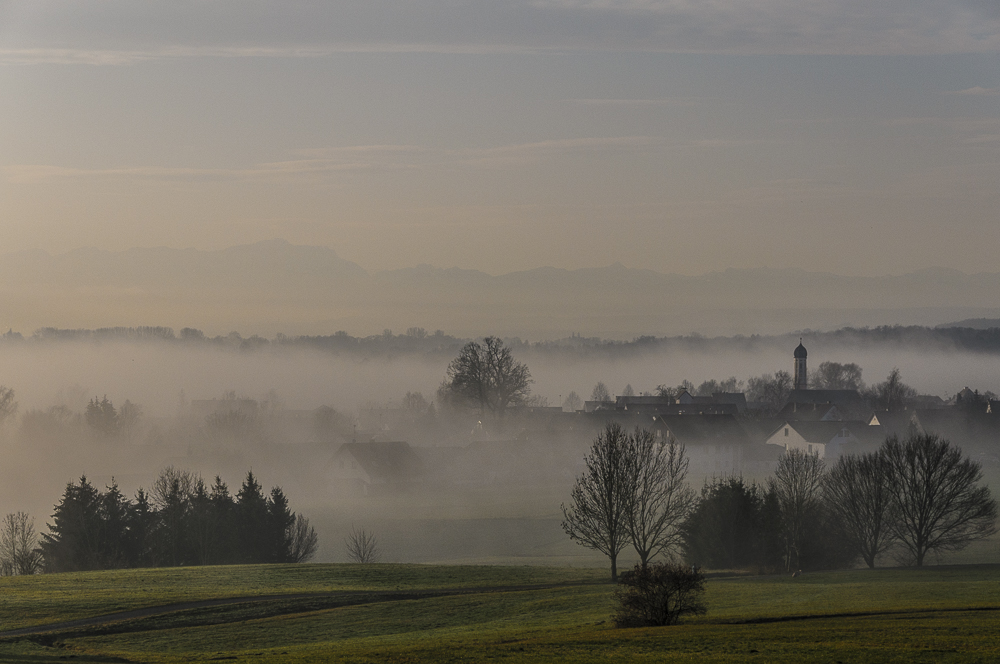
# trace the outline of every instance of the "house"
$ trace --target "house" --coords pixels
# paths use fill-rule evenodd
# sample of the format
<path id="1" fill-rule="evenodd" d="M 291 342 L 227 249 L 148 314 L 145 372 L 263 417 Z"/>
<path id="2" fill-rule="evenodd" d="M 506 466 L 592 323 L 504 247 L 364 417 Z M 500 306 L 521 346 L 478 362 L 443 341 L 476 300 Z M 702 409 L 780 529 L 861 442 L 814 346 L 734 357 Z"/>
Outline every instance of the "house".
<path id="1" fill-rule="evenodd" d="M 617 396 L 614 406 L 614 410 L 638 413 L 644 413 L 668 415 L 736 415 L 740 410 L 740 402 L 745 408 L 746 402 L 744 397 L 741 401 L 735 397 L 743 397 L 742 393 L 738 395 L 718 393 L 711 397 L 703 396 L 692 396 L 684 390 L 678 398 L 658 396 Z M 726 400 L 719 400 L 721 396 Z"/>
<path id="2" fill-rule="evenodd" d="M 675 441 L 684 446 L 689 460 L 691 475 L 707 475 L 738 474 L 743 472 L 745 463 L 751 454 L 751 440 L 732 414 L 688 415 L 657 415 L 652 417 L 651 427 L 659 439 Z"/>
<path id="3" fill-rule="evenodd" d="M 845 419 L 840 411 L 836 406 L 829 403 L 799 403 L 793 402 L 787 404 L 778 412 L 776 417 L 783 420 L 792 421 L 842 421 Z"/>
<path id="4" fill-rule="evenodd" d="M 422 461 L 407 442 L 376 442 L 362 443 L 353 442 L 343 444 L 333 456 L 331 474 L 336 489 L 354 495 L 369 495 L 396 491 L 404 489 L 420 480 L 424 470 Z"/>
<path id="5" fill-rule="evenodd" d="M 712 397 L 717 404 L 728 404 L 735 405 L 738 412 L 743 413 L 748 407 L 745 394 L 741 392 L 728 393 L 724 392 L 713 393 Z"/>
<path id="6" fill-rule="evenodd" d="M 845 418 L 854 420 L 864 418 L 872 411 L 857 390 L 831 390 L 793 389 L 786 400 L 783 408 L 791 404 L 804 405 L 808 404 L 836 406 L 841 415 Z"/>
<path id="7" fill-rule="evenodd" d="M 873 427 L 862 421 L 786 421 L 771 434 L 765 442 L 769 445 L 781 446 L 786 450 L 798 449 L 808 454 L 816 454 L 822 459 L 834 459 L 849 451 L 865 446 L 881 432 L 873 431 Z"/>
<path id="8" fill-rule="evenodd" d="M 907 436 L 910 430 L 914 427 L 919 428 L 919 422 L 916 411 L 909 410 L 892 412 L 884 411 L 877 411 L 873 413 L 869 419 L 869 424 L 873 426 L 878 426 L 882 428 L 886 435 L 895 435 L 901 437 Z"/>

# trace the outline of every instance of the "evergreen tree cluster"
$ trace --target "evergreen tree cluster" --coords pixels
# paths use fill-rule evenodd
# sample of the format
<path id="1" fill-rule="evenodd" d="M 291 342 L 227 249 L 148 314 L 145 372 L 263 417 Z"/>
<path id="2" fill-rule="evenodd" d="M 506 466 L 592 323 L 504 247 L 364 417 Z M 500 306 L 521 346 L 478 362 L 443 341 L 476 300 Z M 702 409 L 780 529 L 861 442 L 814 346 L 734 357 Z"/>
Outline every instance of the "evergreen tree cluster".
<path id="1" fill-rule="evenodd" d="M 251 563 L 277 563 L 304 562 L 313 556 L 317 547 L 316 534 L 306 518 L 291 511 L 288 501 L 280 487 L 274 487 L 267 497 L 253 472 L 249 472 L 236 495 L 232 497 L 226 484 L 217 475 L 211 487 L 192 473 L 167 468 L 159 476 L 150 492 L 139 489 L 132 501 L 123 495 L 114 481 L 101 492 L 82 476 L 77 484 L 68 484 L 60 501 L 56 504 L 49 532 L 42 535 L 40 546 L 45 572 L 56 572 L 141 567 Z"/>
<path id="2" fill-rule="evenodd" d="M 833 522 L 833 517 L 819 500 L 806 502 L 800 528 L 790 528 L 787 506 L 783 505 L 778 487 L 773 483 L 761 485 L 736 476 L 713 479 L 703 487 L 700 499 L 682 528 L 684 557 L 692 563 L 714 569 L 749 569 L 764 573 L 800 569 L 833 569 L 853 566 L 857 554 L 843 539 Z"/>

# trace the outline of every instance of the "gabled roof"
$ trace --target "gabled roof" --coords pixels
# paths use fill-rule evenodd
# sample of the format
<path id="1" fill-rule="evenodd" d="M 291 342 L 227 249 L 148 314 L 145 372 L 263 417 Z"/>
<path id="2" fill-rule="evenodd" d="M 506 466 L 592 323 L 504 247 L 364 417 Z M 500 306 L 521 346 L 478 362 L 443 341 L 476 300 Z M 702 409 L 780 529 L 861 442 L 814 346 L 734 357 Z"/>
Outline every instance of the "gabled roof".
<path id="1" fill-rule="evenodd" d="M 911 425 L 915 424 L 915 415 L 916 411 L 908 410 L 895 412 L 881 411 L 875 411 L 869 421 L 871 423 L 877 422 L 883 429 L 886 435 L 894 435 L 905 436 Z"/>
<path id="2" fill-rule="evenodd" d="M 335 458 L 351 455 L 372 480 L 395 482 L 411 480 L 421 472 L 423 464 L 420 458 L 407 442 L 369 442 L 365 443 L 344 443 L 337 451 Z"/>
<path id="3" fill-rule="evenodd" d="M 968 416 L 958 409 L 922 409 L 913 412 L 913 419 L 924 433 L 934 433 L 946 438 L 954 438 L 960 436 L 968 430 Z"/>
<path id="4" fill-rule="evenodd" d="M 869 412 L 868 406 L 856 390 L 827 390 L 793 389 L 786 400 L 786 405 L 790 403 L 805 404 L 829 404 L 836 405 L 843 415 L 850 417 L 859 417 Z"/>
<path id="5" fill-rule="evenodd" d="M 622 408 L 636 406 L 652 406 L 659 405 L 668 406 L 674 403 L 673 397 L 659 396 L 616 396 L 615 408 Z"/>
<path id="6" fill-rule="evenodd" d="M 773 432 L 772 436 L 786 426 L 796 431 L 805 441 L 815 444 L 828 444 L 832 440 L 840 435 L 845 428 L 850 434 L 855 429 L 867 428 L 869 426 L 862 422 L 816 421 L 790 421 L 779 427 Z"/>
<path id="7" fill-rule="evenodd" d="M 844 419 L 838 408 L 834 405 L 830 403 L 802 403 L 790 402 L 785 405 L 777 415 L 778 418 L 793 421 L 839 421 Z"/>
<path id="8" fill-rule="evenodd" d="M 734 416 L 730 415 L 666 415 L 656 417 L 656 426 L 666 429 L 678 442 L 686 445 L 723 444 L 748 445 L 750 440 L 746 433 Z"/>
<path id="9" fill-rule="evenodd" d="M 745 393 L 739 392 L 730 393 L 724 392 L 713 393 L 712 396 L 716 403 L 723 404 L 733 404 L 737 406 L 739 411 L 747 410 L 747 402 Z"/>
<path id="10" fill-rule="evenodd" d="M 760 419 L 745 419 L 740 421 L 741 426 L 746 432 L 751 442 L 758 444 L 763 444 L 768 440 L 779 427 L 779 425 L 783 426 L 786 420 L 780 420 L 776 418 L 762 418 Z"/>

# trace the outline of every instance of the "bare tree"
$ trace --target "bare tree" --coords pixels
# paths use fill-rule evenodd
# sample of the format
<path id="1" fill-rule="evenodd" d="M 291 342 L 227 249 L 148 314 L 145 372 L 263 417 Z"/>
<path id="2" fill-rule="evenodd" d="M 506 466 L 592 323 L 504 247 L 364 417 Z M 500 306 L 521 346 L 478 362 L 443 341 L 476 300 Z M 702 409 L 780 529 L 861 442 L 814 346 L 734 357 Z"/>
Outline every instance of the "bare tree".
<path id="1" fill-rule="evenodd" d="M 15 393 L 13 389 L 4 386 L 0 386 L 0 425 L 4 424 L 11 417 L 16 414 L 18 407 L 18 403 L 15 399 Z"/>
<path id="2" fill-rule="evenodd" d="M 490 336 L 481 343 L 473 341 L 466 344 L 455 359 L 449 364 L 442 390 L 445 395 L 474 404 L 479 408 L 481 415 L 491 414 L 499 422 L 509 407 L 522 404 L 530 393 L 531 376 L 526 365 L 515 360 L 510 350 L 500 338 Z"/>
<path id="3" fill-rule="evenodd" d="M 991 496 L 989 488 L 976 485 L 983 478 L 980 464 L 963 457 L 961 450 L 935 435 L 912 432 L 904 443 L 894 436 L 887 439 L 881 448 L 889 464 L 891 493 L 898 518 L 895 522 L 895 534 L 912 556 L 917 566 L 922 566 L 928 551 L 960 550 L 973 541 L 988 537 L 996 532 L 997 503 Z"/>
<path id="4" fill-rule="evenodd" d="M 142 409 L 141 405 L 133 403 L 126 399 L 120 408 L 118 413 L 119 427 L 120 432 L 126 443 L 133 443 L 139 429 L 139 422 L 142 416 Z"/>
<path id="5" fill-rule="evenodd" d="M 38 547 L 38 540 L 34 527 L 34 521 L 24 512 L 8 513 L 0 524 L 0 574 L 7 576 L 20 575 L 28 575 L 40 573 L 42 565 L 42 555 Z"/>
<path id="6" fill-rule="evenodd" d="M 289 527 L 285 538 L 290 542 L 289 551 L 290 562 L 299 563 L 306 562 L 314 557 L 318 549 L 318 538 L 314 528 L 310 524 L 308 519 L 300 514 L 296 514 L 294 522 Z"/>
<path id="7" fill-rule="evenodd" d="M 612 401 L 613 399 L 606 385 L 601 381 L 599 381 L 592 390 L 591 401 L 594 401 L 602 403 L 607 403 Z"/>
<path id="8" fill-rule="evenodd" d="M 771 375 L 765 374 L 758 377 L 750 377 L 747 382 L 747 397 L 748 401 L 760 402 L 765 404 L 768 410 L 775 412 L 781 408 L 788 397 L 793 386 L 792 376 L 786 371 L 780 370 Z"/>
<path id="9" fill-rule="evenodd" d="M 804 529 L 809 519 L 814 518 L 820 508 L 820 504 L 824 466 L 823 461 L 815 454 L 809 454 L 797 449 L 787 451 L 780 457 L 773 477 L 769 479 L 769 488 L 776 496 L 781 516 L 783 534 L 785 543 L 785 563 L 788 570 L 799 567 L 799 556 L 802 543 Z"/>
<path id="10" fill-rule="evenodd" d="M 902 382 L 899 369 L 894 367 L 885 380 L 874 385 L 864 393 L 875 409 L 893 412 L 904 408 L 906 400 L 917 395 L 916 389 Z"/>
<path id="11" fill-rule="evenodd" d="M 362 528 L 352 527 L 351 533 L 345 539 L 345 544 L 349 557 L 353 562 L 362 564 L 375 563 L 379 562 L 381 558 L 381 551 L 378 540 L 375 534 Z"/>
<path id="12" fill-rule="evenodd" d="M 583 401 L 575 391 L 571 391 L 563 402 L 562 406 L 564 411 L 574 412 L 581 409 L 583 405 Z"/>
<path id="13" fill-rule="evenodd" d="M 895 538 L 893 529 L 894 511 L 890 481 L 890 468 L 884 453 L 870 453 L 857 456 L 852 455 L 841 457 L 824 478 L 823 491 L 826 507 L 834 517 L 844 535 L 848 538 L 870 568 L 875 568 L 876 557 L 892 546 Z"/>
<path id="14" fill-rule="evenodd" d="M 818 369 L 810 374 L 809 383 L 815 389 L 848 390 L 861 390 L 864 386 L 862 379 L 862 368 L 855 363 L 844 364 L 826 361 L 819 365 Z"/>
<path id="15" fill-rule="evenodd" d="M 612 422 L 607 424 L 604 431 L 598 436 L 585 460 L 586 468 L 583 475 L 578 478 L 572 490 L 570 505 L 561 505 L 563 516 L 562 529 L 577 543 L 605 554 L 610 558 L 612 579 L 617 581 L 617 556 L 629 542 L 628 521 L 628 511 L 632 501 L 628 436 L 620 425 Z"/>
<path id="16" fill-rule="evenodd" d="M 685 482 L 689 466 L 684 447 L 673 441 L 664 444 L 656 441 L 654 434 L 649 430 L 637 428 L 628 441 L 629 480 L 631 485 L 631 498 L 627 516 L 627 525 L 630 538 L 644 568 L 650 559 L 661 553 L 670 552 L 679 545 L 681 538 L 680 527 L 694 506 L 695 494 Z"/>
<path id="17" fill-rule="evenodd" d="M 194 494 L 196 486 L 200 479 L 197 474 L 186 470 L 178 469 L 173 466 L 169 466 L 161 470 L 152 487 L 151 494 L 152 502 L 160 511 L 173 500 L 189 501 Z"/>

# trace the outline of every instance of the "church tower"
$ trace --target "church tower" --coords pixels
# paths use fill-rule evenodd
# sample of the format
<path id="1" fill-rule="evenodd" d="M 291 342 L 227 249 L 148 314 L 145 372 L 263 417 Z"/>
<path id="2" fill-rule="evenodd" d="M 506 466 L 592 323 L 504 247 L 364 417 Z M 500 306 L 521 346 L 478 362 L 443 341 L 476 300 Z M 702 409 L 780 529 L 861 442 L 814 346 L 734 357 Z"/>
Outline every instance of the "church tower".
<path id="1" fill-rule="evenodd" d="M 794 352 L 794 362 L 793 385 L 793 389 L 799 390 L 807 389 L 807 352 L 805 348 L 802 344 L 800 339 L 800 343 Z"/>

